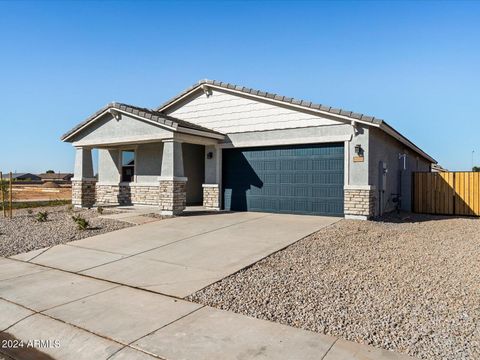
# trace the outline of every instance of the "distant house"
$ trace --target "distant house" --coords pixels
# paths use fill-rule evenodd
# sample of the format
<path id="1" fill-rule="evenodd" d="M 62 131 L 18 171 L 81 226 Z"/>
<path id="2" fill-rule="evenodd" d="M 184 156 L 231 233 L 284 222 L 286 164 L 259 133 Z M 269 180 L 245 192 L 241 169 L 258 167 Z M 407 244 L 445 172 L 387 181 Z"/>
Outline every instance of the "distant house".
<path id="1" fill-rule="evenodd" d="M 38 181 L 42 179 L 38 176 L 34 174 L 28 173 L 13 173 L 12 176 L 13 180 L 16 181 Z M 8 176 L 9 175 L 5 176 L 8 177 Z"/>
<path id="2" fill-rule="evenodd" d="M 38 175 L 41 180 L 45 182 L 47 181 L 56 182 L 70 182 L 73 176 L 73 174 L 69 173 L 43 173 Z"/>
<path id="3" fill-rule="evenodd" d="M 441 166 L 442 165 L 436 164 L 432 164 L 431 169 L 432 172 L 447 172 L 449 171 Z"/>

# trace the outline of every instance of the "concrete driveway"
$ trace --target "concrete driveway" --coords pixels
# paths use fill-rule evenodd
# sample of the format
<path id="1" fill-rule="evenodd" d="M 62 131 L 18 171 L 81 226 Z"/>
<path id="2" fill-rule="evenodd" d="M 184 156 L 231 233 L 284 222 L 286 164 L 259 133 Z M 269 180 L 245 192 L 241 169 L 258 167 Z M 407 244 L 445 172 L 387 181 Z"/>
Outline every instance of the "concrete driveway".
<path id="1" fill-rule="evenodd" d="M 14 257 L 32 263 L 86 275 L 95 278 L 182 298 L 215 282 L 273 253 L 314 232 L 339 220 L 338 218 L 326 217 L 255 213 L 219 213 L 180 217 L 145 224 L 57 246 L 47 249 L 19 255 Z"/>

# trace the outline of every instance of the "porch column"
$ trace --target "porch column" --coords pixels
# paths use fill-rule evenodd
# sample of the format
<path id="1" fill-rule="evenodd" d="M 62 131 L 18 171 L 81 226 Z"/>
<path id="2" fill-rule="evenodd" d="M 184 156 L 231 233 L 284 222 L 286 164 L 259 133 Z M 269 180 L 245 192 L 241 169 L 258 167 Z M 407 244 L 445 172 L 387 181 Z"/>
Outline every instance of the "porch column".
<path id="1" fill-rule="evenodd" d="M 92 150 L 91 148 L 81 147 L 76 147 L 75 163 L 74 176 L 72 180 L 72 204 L 76 207 L 92 207 L 95 203 L 95 188 L 96 180 L 93 173 Z"/>
<path id="2" fill-rule="evenodd" d="M 222 150 L 217 146 L 211 145 L 213 146 L 205 146 L 205 183 L 202 185 L 203 189 L 203 207 L 211 209 L 220 210 L 221 198 L 221 178 Z"/>
<path id="3" fill-rule="evenodd" d="M 174 215 L 182 212 L 186 206 L 186 185 L 187 179 L 184 175 L 183 157 L 182 150 L 182 143 L 173 139 L 168 139 L 163 141 L 163 151 L 161 171 L 160 182 L 160 199 L 161 213 L 164 215 Z"/>

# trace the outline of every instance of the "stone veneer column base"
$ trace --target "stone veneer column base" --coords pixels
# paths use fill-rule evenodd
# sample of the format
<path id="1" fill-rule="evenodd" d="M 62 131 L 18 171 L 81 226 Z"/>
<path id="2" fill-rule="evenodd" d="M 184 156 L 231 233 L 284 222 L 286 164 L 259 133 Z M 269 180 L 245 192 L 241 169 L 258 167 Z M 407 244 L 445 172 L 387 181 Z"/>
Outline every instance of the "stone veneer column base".
<path id="1" fill-rule="evenodd" d="M 161 214 L 166 215 L 175 215 L 181 213 L 185 209 L 186 205 L 186 180 L 180 180 L 174 179 L 172 180 L 160 180 L 160 200 Z"/>
<path id="2" fill-rule="evenodd" d="M 220 197 L 219 184 L 204 184 L 202 185 L 203 189 L 203 207 L 210 209 L 220 210 Z"/>
<path id="3" fill-rule="evenodd" d="M 84 179 L 78 180 L 72 179 L 72 205 L 76 207 L 91 207 L 95 204 L 96 200 L 96 193 L 95 189 L 96 179 Z"/>
<path id="4" fill-rule="evenodd" d="M 373 188 L 366 189 L 361 187 L 357 188 L 352 187 L 344 190 L 344 213 L 346 219 L 367 220 L 371 218 L 374 214 L 375 204 L 375 192 Z"/>
<path id="5" fill-rule="evenodd" d="M 133 183 L 129 184 L 125 183 L 119 184 L 98 184 L 97 182 L 96 191 L 97 205 L 145 205 L 160 206 L 160 185 L 151 184 Z"/>
<path id="6" fill-rule="evenodd" d="M 108 206 L 119 205 L 119 200 L 120 186 L 116 185 L 98 184 L 97 182 L 96 189 L 96 205 L 103 206 Z"/>

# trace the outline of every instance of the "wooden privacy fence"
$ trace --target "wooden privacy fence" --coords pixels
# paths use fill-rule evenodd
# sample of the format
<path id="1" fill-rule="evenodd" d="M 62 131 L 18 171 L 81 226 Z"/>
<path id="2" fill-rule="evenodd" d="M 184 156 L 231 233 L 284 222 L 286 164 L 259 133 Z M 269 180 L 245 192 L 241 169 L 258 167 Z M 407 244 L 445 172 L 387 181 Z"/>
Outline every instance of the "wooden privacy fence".
<path id="1" fill-rule="evenodd" d="M 413 208 L 414 212 L 421 213 L 455 215 L 461 215 L 480 216 L 480 172 L 454 172 L 432 173 L 424 173 L 418 172 L 413 174 Z"/>

